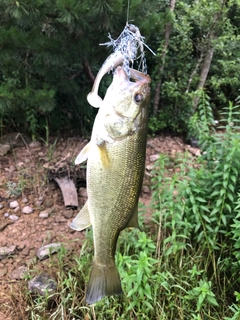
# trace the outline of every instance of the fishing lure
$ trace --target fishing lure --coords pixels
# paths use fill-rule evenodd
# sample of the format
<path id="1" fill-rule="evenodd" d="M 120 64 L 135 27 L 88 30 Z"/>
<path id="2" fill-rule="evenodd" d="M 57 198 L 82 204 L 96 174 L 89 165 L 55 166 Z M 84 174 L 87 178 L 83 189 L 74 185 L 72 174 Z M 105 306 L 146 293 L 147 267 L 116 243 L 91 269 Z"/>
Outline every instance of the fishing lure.
<path id="1" fill-rule="evenodd" d="M 110 41 L 99 45 L 113 46 L 113 52 L 105 61 L 99 71 L 97 75 L 91 91 L 86 98 L 91 106 L 98 108 L 101 106 L 102 100 L 98 93 L 100 82 L 103 76 L 108 72 L 114 70 L 117 66 L 122 65 L 125 72 L 130 79 L 130 67 L 133 67 L 134 61 L 137 61 L 138 65 L 138 70 L 146 75 L 147 69 L 144 49 L 144 45 L 146 47 L 155 55 L 155 53 L 145 44 L 144 39 L 140 32 L 138 27 L 132 24 L 127 23 L 124 29 L 120 35 L 115 41 L 109 33 L 108 37 Z"/>

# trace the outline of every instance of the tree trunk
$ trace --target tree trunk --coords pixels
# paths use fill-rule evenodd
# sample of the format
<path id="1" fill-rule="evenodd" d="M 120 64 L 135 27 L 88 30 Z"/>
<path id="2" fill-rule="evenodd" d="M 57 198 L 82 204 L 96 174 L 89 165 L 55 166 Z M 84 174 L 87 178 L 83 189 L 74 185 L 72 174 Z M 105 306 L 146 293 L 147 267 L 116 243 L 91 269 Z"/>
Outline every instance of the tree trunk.
<path id="1" fill-rule="evenodd" d="M 205 57 L 202 65 L 199 82 L 197 86 L 197 90 L 203 89 L 205 85 L 210 68 L 213 57 L 214 52 L 214 48 L 212 43 L 213 41 L 217 36 L 216 31 L 214 30 L 217 23 L 223 18 L 222 15 L 223 9 L 226 2 L 226 0 L 221 1 L 221 10 L 216 14 L 215 14 L 212 25 L 210 27 L 207 38 L 209 39 L 207 46 L 206 51 Z M 199 96 L 198 96 L 194 99 L 193 110 L 194 111 L 195 111 L 198 105 L 199 100 Z"/>
<path id="2" fill-rule="evenodd" d="M 162 53 L 161 58 L 162 63 L 158 71 L 157 75 L 158 81 L 156 84 L 154 99 L 153 112 L 154 116 L 158 115 L 157 114 L 159 105 L 161 88 L 162 82 L 162 75 L 164 70 L 165 64 L 165 60 L 169 43 L 170 36 L 172 28 L 172 23 L 170 22 L 166 24 L 165 30 L 164 45 Z M 173 12 L 175 8 L 176 0 L 170 0 L 170 11 Z"/>
<path id="3" fill-rule="evenodd" d="M 188 93 L 190 89 L 191 83 L 193 79 L 193 78 L 196 74 L 201 63 L 203 59 L 203 51 L 202 51 L 195 67 L 193 71 L 190 76 L 189 80 L 188 81 L 187 89 L 186 89 L 185 93 Z"/>

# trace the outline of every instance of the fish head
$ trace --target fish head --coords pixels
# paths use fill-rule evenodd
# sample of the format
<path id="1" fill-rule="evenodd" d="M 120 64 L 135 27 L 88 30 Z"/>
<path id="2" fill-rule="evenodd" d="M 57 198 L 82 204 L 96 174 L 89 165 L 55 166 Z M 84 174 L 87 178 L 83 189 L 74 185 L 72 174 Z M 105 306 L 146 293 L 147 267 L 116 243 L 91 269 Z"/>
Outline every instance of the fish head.
<path id="1" fill-rule="evenodd" d="M 129 118 L 133 120 L 141 113 L 145 114 L 147 117 L 147 110 L 150 98 L 150 89 L 149 85 L 151 81 L 150 76 L 134 69 L 130 69 L 130 79 L 127 75 L 122 66 L 116 68 L 113 78 L 113 80 L 107 91 L 104 101 L 110 104 L 116 115 L 123 118 Z"/>

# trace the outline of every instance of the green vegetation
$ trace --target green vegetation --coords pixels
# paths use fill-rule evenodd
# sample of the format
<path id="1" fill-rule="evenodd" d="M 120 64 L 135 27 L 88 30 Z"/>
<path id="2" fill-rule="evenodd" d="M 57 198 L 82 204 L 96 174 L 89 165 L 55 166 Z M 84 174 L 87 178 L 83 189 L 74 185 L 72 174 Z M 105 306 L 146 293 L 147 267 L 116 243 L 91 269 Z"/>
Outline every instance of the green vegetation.
<path id="1" fill-rule="evenodd" d="M 33 320 L 62 319 L 101 319 L 105 320 L 116 319 L 147 319 L 172 320 L 179 319 L 190 320 L 194 319 L 235 320 L 240 319 L 240 283 L 239 279 L 240 257 L 240 181 L 239 177 L 240 167 L 240 145 L 239 122 L 240 106 L 231 104 L 222 111 L 220 132 L 211 131 L 211 121 L 209 121 L 209 135 L 206 135 L 207 123 L 197 129 L 204 152 L 196 161 L 187 154 L 170 158 L 165 155 L 159 157 L 152 172 L 152 201 L 150 207 L 152 217 L 148 224 L 144 223 L 146 208 L 140 205 L 140 224 L 144 232 L 134 229 L 122 231 L 119 239 L 116 260 L 122 281 L 124 295 L 107 297 L 92 306 L 87 306 L 84 299 L 85 287 L 88 280 L 93 252 L 92 231 L 87 232 L 86 239 L 79 255 L 68 252 L 63 248 L 57 256 L 53 256 L 46 262 L 45 267 L 54 277 L 58 283 L 57 293 L 44 297 L 33 297 L 25 292 L 24 303 L 25 317 Z M 198 109 L 199 116 L 208 114 L 205 119 L 212 119 L 210 113 L 206 113 L 209 98 L 203 97 Z M 39 273 L 39 268 L 37 263 L 30 271 L 28 279 Z"/>
<path id="2" fill-rule="evenodd" d="M 19 1 L 3 0 L 0 4 L 1 15 L 0 20 L 0 114 L 1 134 L 12 131 L 26 132 L 34 138 L 47 134 L 81 134 L 86 135 L 90 133 L 96 110 L 88 105 L 86 98 L 91 89 L 94 77 L 110 52 L 107 48 L 98 45 L 107 41 L 108 32 L 116 40 L 126 24 L 128 0 L 106 1 L 84 0 L 61 0 L 55 1 L 33 0 L 23 0 Z M 149 125 L 151 133 L 167 130 L 176 133 L 187 133 L 189 118 L 194 116 L 203 89 L 207 90 L 209 98 L 209 105 L 214 111 L 214 117 L 218 119 L 221 111 L 228 101 L 235 101 L 240 85 L 239 75 L 240 71 L 239 56 L 240 13 L 239 0 L 193 1 L 186 0 L 152 1 L 130 0 L 128 19 L 138 26 L 147 43 L 158 55 L 154 56 L 146 49 L 148 71 L 152 78 L 152 100 Z M 101 84 L 100 93 L 102 97 L 111 80 L 111 76 L 105 76 Z"/>

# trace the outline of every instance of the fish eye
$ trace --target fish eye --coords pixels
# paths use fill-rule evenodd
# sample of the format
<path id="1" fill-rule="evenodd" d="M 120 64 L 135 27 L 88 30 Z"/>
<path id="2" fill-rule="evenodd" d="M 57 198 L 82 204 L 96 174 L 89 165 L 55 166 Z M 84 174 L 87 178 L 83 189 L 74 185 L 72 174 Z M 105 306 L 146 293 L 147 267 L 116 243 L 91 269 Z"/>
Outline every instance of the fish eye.
<path id="1" fill-rule="evenodd" d="M 134 97 L 134 101 L 137 103 L 140 103 L 143 99 L 143 95 L 140 93 L 136 93 Z"/>

